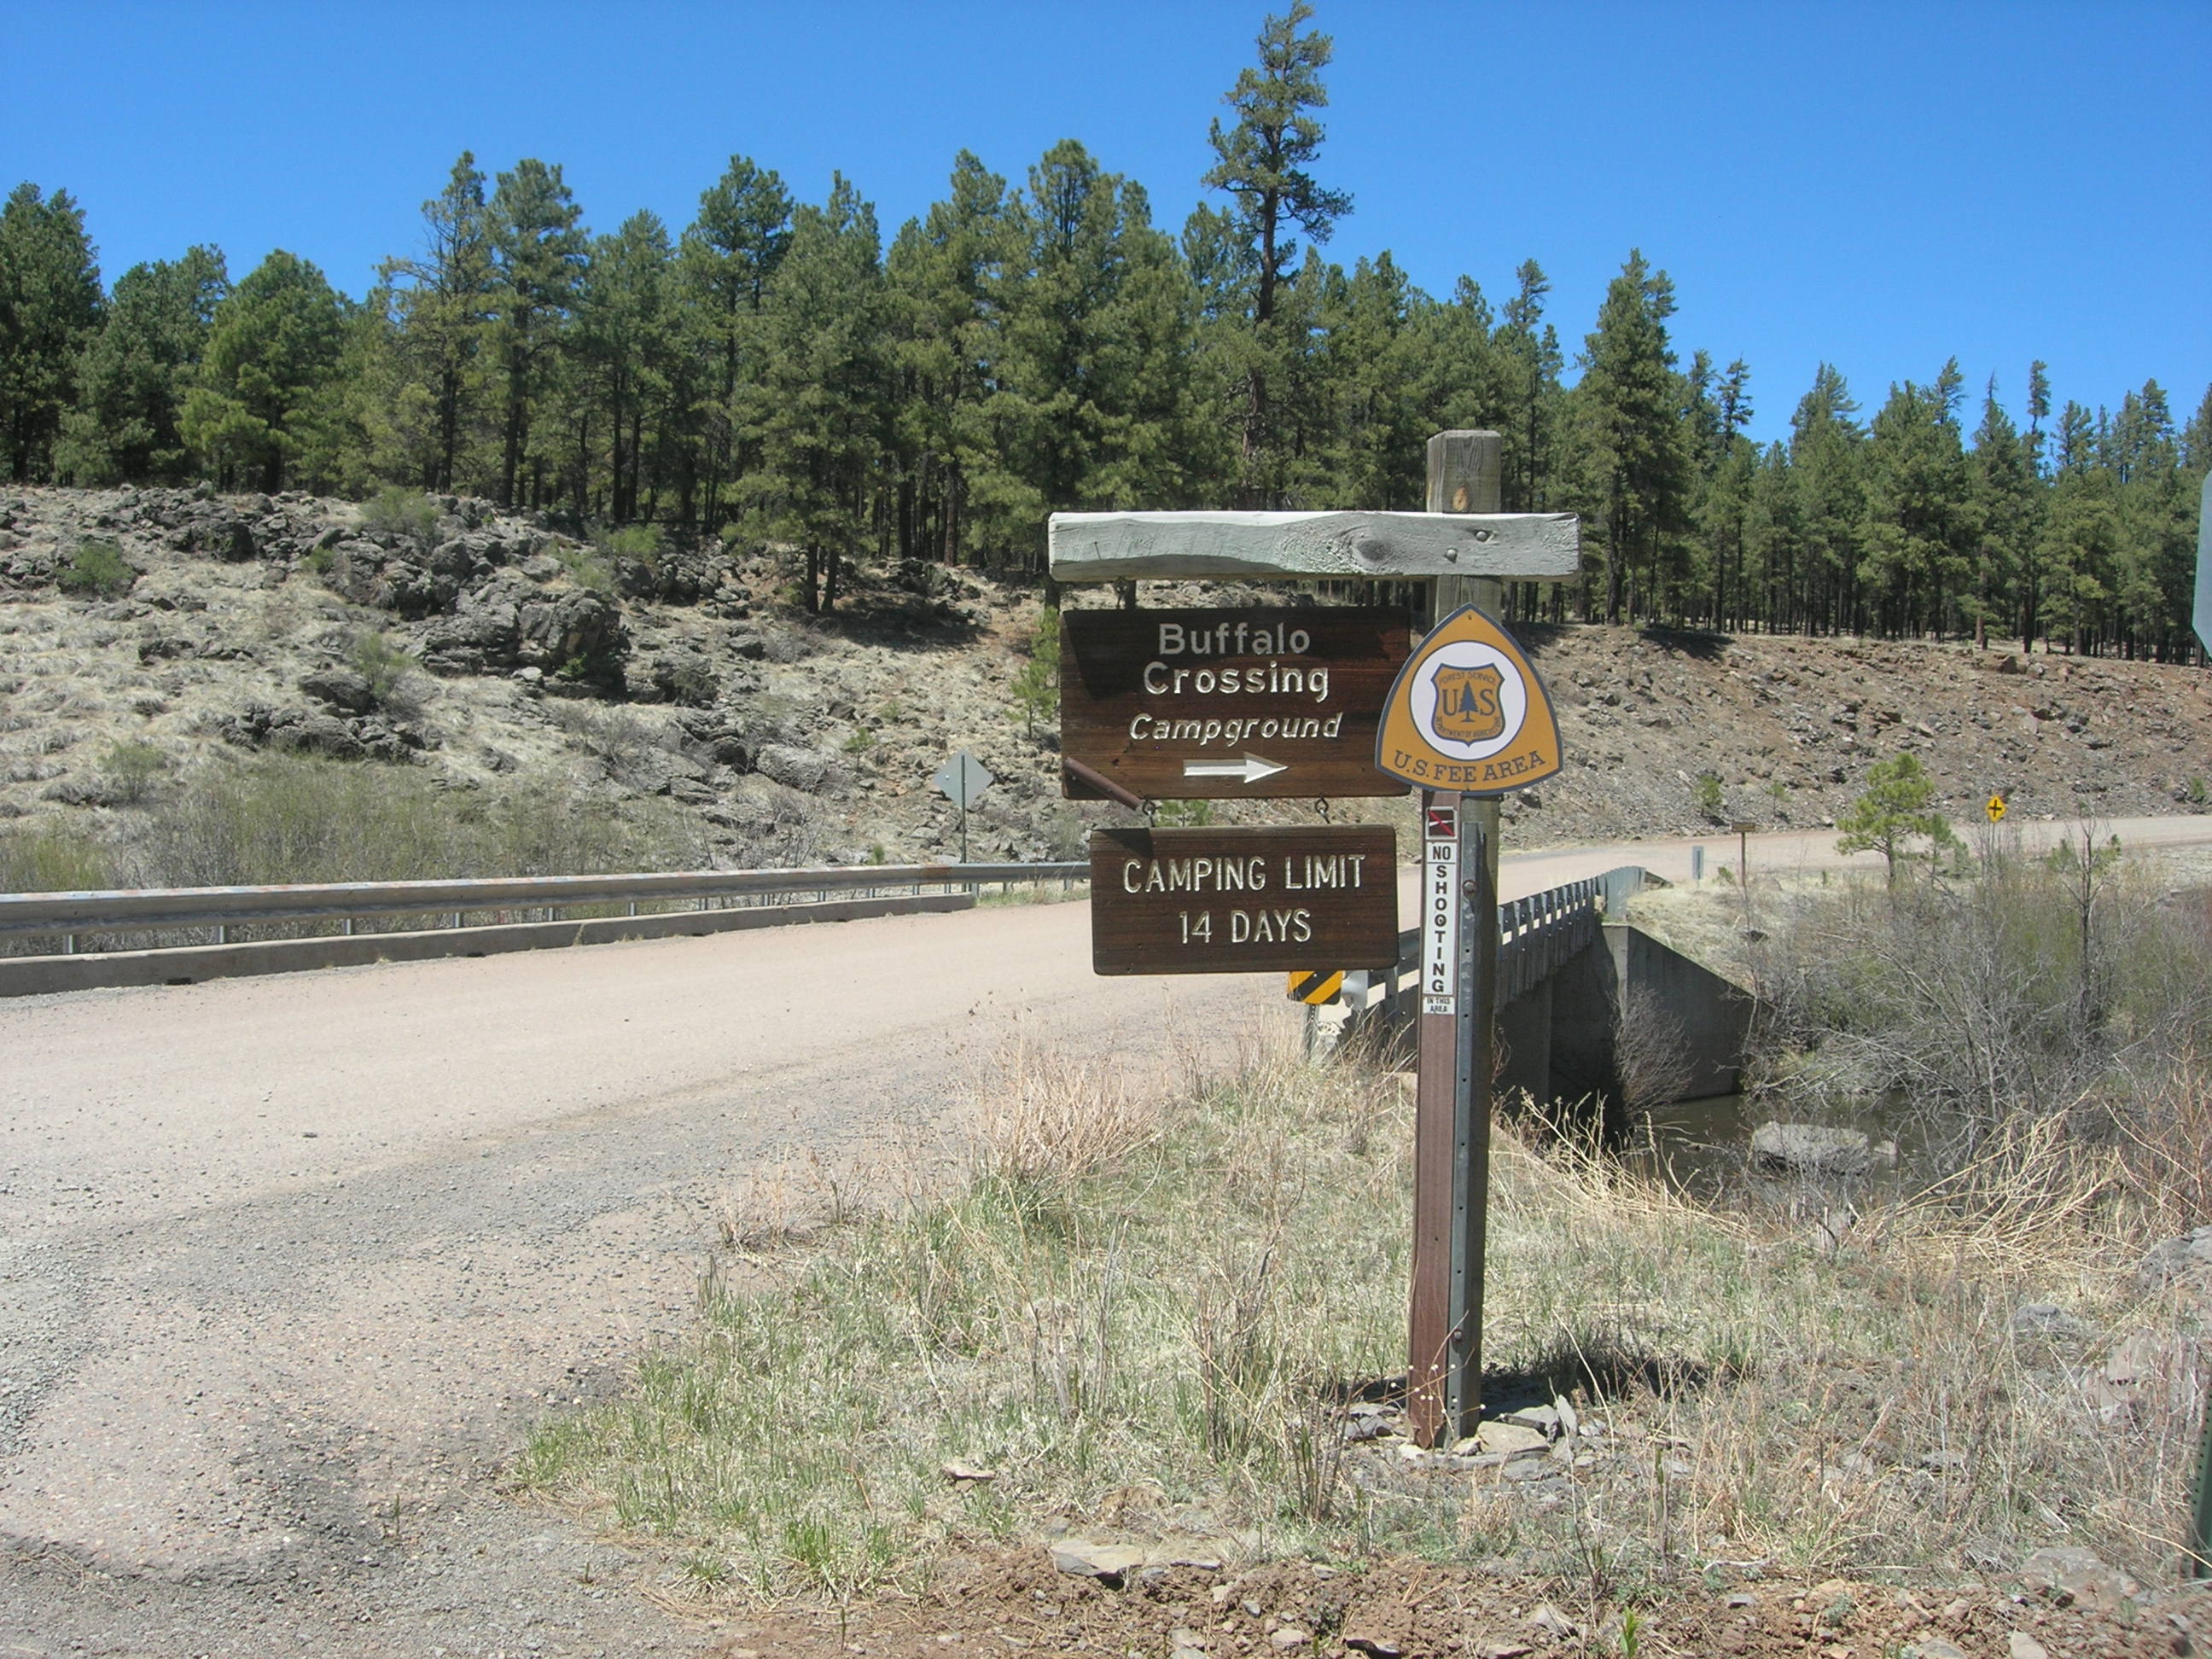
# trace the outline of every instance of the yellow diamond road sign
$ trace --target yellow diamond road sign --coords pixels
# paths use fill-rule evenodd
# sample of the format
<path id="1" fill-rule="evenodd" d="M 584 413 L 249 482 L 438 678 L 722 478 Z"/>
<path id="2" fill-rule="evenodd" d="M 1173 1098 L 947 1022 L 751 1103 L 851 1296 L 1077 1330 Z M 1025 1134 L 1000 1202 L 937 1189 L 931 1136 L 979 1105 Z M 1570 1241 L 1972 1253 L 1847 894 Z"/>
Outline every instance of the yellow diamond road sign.
<path id="1" fill-rule="evenodd" d="M 1376 769 L 1425 790 L 1497 795 L 1525 787 L 1559 772 L 1563 763 L 1557 723 L 1547 692 L 1520 648 L 1498 623 L 1474 606 L 1456 611 L 1430 634 L 1403 666 L 1391 689 L 1377 740 Z"/>
<path id="2" fill-rule="evenodd" d="M 1985 804 L 1985 811 L 1989 820 L 1992 824 L 2000 822 L 2005 815 L 2007 805 L 2004 796 L 2001 793 L 1993 794 Z"/>

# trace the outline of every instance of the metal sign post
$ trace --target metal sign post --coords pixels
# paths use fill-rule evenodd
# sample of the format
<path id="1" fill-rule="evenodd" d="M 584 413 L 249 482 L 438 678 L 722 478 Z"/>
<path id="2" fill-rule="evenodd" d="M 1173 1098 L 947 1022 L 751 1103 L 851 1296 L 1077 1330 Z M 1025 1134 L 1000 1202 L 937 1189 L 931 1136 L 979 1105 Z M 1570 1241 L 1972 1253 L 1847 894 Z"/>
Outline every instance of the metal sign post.
<path id="1" fill-rule="evenodd" d="M 936 787 L 957 805 L 960 811 L 960 863 L 969 862 L 969 812 L 971 803 L 977 799 L 996 781 L 994 775 L 968 751 L 957 751 L 932 778 Z"/>

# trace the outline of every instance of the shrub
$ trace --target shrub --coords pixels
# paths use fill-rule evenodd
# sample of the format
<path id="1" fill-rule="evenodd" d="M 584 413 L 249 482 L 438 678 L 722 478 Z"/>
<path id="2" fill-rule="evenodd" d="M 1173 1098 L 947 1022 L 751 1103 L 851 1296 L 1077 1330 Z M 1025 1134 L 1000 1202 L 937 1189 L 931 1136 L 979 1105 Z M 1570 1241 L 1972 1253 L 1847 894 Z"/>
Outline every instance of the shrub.
<path id="1" fill-rule="evenodd" d="M 415 666 L 415 659 L 406 650 L 392 643 L 380 630 L 368 629 L 356 635 L 349 655 L 350 664 L 368 683 L 372 695 L 380 703 L 394 694 L 404 675 Z"/>
<path id="2" fill-rule="evenodd" d="M 128 590 L 140 574 L 125 562 L 115 543 L 91 538 L 81 543 L 69 564 L 57 574 L 57 585 L 65 592 L 108 598 Z"/>
<path id="3" fill-rule="evenodd" d="M 118 804 L 137 804 L 149 796 L 155 781 L 168 769 L 168 758 L 156 744 L 141 739 L 125 739 L 110 744 L 102 773 L 110 794 Z"/>
<path id="4" fill-rule="evenodd" d="M 569 580 L 580 586 L 600 594 L 611 594 L 613 588 L 611 568 L 609 561 L 586 545 L 571 543 L 562 544 L 555 550 L 555 555 Z"/>
<path id="5" fill-rule="evenodd" d="M 664 547 L 663 537 L 659 527 L 647 524 L 635 524 L 611 532 L 601 539 L 600 544 L 609 555 L 637 559 L 650 568 L 656 567 Z"/>
<path id="6" fill-rule="evenodd" d="M 1709 770 L 1699 773 L 1693 787 L 1693 803 L 1699 814 L 1716 823 L 1723 820 L 1725 808 L 1723 781 L 1717 774 Z"/>
<path id="7" fill-rule="evenodd" d="M 1213 823 L 1213 805 L 1208 799 L 1190 800 L 1164 800 L 1156 804 L 1155 822 L 1162 827 L 1204 827 Z"/>
<path id="8" fill-rule="evenodd" d="M 1060 653 L 1059 612 L 1048 606 L 1042 611 L 1029 648 L 1028 659 L 1015 678 L 1012 687 L 1014 702 L 1024 717 L 1026 734 L 1034 737 L 1039 719 L 1049 720 L 1057 715 L 1059 702 L 1058 680 Z"/>
<path id="9" fill-rule="evenodd" d="M 386 488 L 362 507 L 362 525 L 371 532 L 404 539 L 426 547 L 434 537 L 441 514 L 438 503 L 420 491 L 397 485 Z"/>
<path id="10" fill-rule="evenodd" d="M 668 802 L 617 804 L 562 787 L 525 784 L 466 794 L 448 791 L 415 770 L 360 768 L 320 757 L 270 754 L 240 765 L 207 767 L 157 811 L 129 848 L 141 883 L 156 885 L 210 885 L 586 873 L 699 866 L 705 855 L 694 827 Z"/>
<path id="11" fill-rule="evenodd" d="M 0 890 L 13 893 L 96 890 L 116 886 L 113 851 L 108 845 L 74 829 L 33 823 L 0 828 Z"/>
<path id="12" fill-rule="evenodd" d="M 1961 882 L 1947 877 L 1893 889 L 1847 883 L 1833 895 L 1814 893 L 1767 921 L 1772 933 L 1759 971 L 1764 1006 L 1756 1037 L 1759 1063 L 1821 1093 L 1893 1099 L 1918 1117 L 1931 1147 L 1969 1153 L 2009 1120 L 2132 1112 L 2140 1097 L 2212 1050 L 2212 1000 L 2202 969 L 2205 941 L 2202 922 L 2161 902 L 2165 883 L 2112 863 L 2091 836 L 2087 861 L 1992 857 Z"/>

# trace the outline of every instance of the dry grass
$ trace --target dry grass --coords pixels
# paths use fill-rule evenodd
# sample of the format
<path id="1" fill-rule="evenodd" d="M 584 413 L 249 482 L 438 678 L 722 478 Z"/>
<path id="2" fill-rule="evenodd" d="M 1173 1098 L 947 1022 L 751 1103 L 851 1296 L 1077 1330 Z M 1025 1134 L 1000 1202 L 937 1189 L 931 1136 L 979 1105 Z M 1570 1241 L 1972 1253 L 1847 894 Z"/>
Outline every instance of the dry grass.
<path id="1" fill-rule="evenodd" d="M 2083 1544 L 2150 1582 L 2172 1576 L 2200 1422 L 2203 1307 L 2181 1292 L 2136 1293 L 2131 1266 L 2196 1200 L 2137 1184 L 2180 1164 L 2212 1119 L 2201 1090 L 2141 1119 L 2142 1136 L 2084 1146 L 2059 1117 L 2003 1138 L 1946 1184 L 1818 1233 L 1784 1210 L 1712 1209 L 1610 1164 L 1498 1135 L 1494 1163 L 1486 1351 L 1493 1395 L 1571 1397 L 1591 1423 L 1581 1465 L 1536 1483 L 1397 1456 L 1395 1443 L 1345 1443 L 1349 1402 L 1402 1369 L 1411 1122 L 1402 1092 L 1352 1062 L 1314 1069 L 1262 1054 L 1237 1073 L 1146 1102 L 1099 1073 L 1017 1066 L 982 1104 L 966 1175 L 774 1254 L 765 1281 L 714 1297 L 695 1345 L 645 1360 L 627 1399 L 546 1423 L 519 1466 L 524 1484 L 629 1529 L 681 1540 L 720 1591 L 861 1593 L 970 1543 L 1073 1530 L 1189 1541 L 1227 1556 L 1419 1554 L 1569 1577 L 1613 1595 L 1759 1571 L 1940 1576 L 2010 1565 L 2042 1544 Z M 2065 1316 L 2047 1333 L 2014 1330 L 2021 1304 L 2056 1304 Z M 994 1478 L 948 1478 L 951 1462 Z"/>

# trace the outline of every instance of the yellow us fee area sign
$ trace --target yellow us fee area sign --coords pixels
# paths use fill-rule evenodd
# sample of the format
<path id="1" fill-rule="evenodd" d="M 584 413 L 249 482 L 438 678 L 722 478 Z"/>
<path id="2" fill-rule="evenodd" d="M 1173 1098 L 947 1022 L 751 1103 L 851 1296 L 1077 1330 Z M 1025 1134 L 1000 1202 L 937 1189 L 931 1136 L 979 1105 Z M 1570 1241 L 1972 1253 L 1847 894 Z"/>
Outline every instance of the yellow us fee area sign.
<path id="1" fill-rule="evenodd" d="M 1468 605 L 1446 618 L 1408 659 L 1391 688 L 1377 738 L 1376 769 L 1420 788 L 1476 795 L 1504 793 L 1557 774 L 1564 763 L 1557 722 L 1543 684 L 1518 647 L 1499 624 L 1477 608 Z"/>

